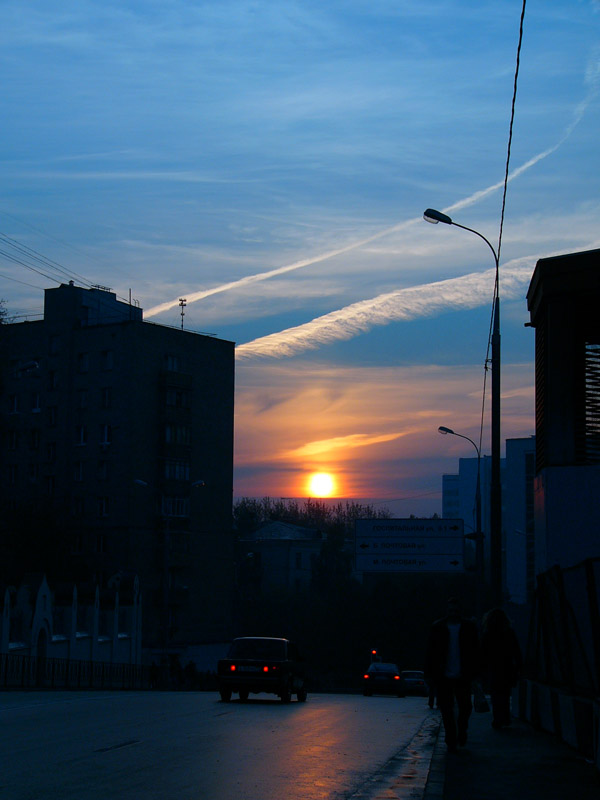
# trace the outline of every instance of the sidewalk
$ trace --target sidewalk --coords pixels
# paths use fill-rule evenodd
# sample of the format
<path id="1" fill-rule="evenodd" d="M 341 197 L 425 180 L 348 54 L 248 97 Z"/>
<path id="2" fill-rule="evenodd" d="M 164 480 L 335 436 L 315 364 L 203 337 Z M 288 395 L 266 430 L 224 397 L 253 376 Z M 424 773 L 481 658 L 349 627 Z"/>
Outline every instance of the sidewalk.
<path id="1" fill-rule="evenodd" d="M 579 800 L 598 800 L 600 796 L 600 778 L 595 767 L 586 761 L 583 756 L 551 734 L 537 730 L 525 722 L 514 720 L 510 727 L 497 731 L 491 727 L 492 713 L 474 713 L 470 718 L 468 743 L 455 754 L 448 754 L 445 746 L 443 727 L 441 727 L 431 764 L 423 800 L 564 800 L 569 797 L 575 797 Z"/>

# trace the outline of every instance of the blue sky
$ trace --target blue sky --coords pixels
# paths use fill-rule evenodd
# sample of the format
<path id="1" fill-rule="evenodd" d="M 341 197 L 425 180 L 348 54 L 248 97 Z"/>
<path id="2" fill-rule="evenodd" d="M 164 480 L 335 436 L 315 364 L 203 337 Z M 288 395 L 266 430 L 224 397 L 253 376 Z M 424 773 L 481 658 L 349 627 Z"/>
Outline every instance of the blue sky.
<path id="1" fill-rule="evenodd" d="M 238 344 L 235 495 L 304 496 L 306 476 L 317 469 L 334 473 L 341 496 L 406 500 L 392 506 L 400 514 L 440 511 L 441 473 L 456 470 L 458 457 L 471 455 L 468 443 L 436 434 L 441 423 L 477 439 L 493 282 L 491 253 L 480 239 L 462 230 L 422 222 L 425 207 L 440 208 L 497 244 L 522 0 L 458 1 L 208 2 L 16 2 L 4 1 L 0 39 L 2 146 L 0 157 L 0 232 L 76 275 L 139 300 L 149 320 L 179 326 L 178 298 L 187 297 L 185 328 L 217 334 Z M 526 290 L 539 257 L 599 247 L 600 3 L 595 0 L 527 0 L 501 256 L 503 392 L 503 437 L 533 435 L 533 332 L 527 328 Z M 42 312 L 43 289 L 56 283 L 57 273 L 46 265 L 43 276 L 0 256 L 0 295 L 17 318 Z M 487 421 L 482 450 L 490 452 Z"/>

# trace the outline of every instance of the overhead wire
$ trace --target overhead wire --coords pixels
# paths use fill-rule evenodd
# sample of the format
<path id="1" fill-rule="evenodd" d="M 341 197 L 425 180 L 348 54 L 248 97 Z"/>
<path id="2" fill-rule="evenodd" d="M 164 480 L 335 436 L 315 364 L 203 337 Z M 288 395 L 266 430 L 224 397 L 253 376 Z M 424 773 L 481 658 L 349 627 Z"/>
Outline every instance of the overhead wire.
<path id="1" fill-rule="evenodd" d="M 509 178 L 509 173 L 516 103 L 519 71 L 520 67 L 520 57 L 523 39 L 524 22 L 526 7 L 526 0 L 523 0 L 520 19 L 519 32 L 513 87 L 506 162 L 501 211 L 497 252 L 496 251 L 497 266 L 499 266 L 506 205 L 507 190 Z M 481 418 L 479 437 L 479 452 L 481 452 L 483 435 L 487 381 L 487 374 L 489 369 L 493 327 L 496 308 L 496 302 L 499 297 L 499 271 L 497 267 L 495 277 L 490 322 L 484 368 L 484 379 L 482 399 Z"/>

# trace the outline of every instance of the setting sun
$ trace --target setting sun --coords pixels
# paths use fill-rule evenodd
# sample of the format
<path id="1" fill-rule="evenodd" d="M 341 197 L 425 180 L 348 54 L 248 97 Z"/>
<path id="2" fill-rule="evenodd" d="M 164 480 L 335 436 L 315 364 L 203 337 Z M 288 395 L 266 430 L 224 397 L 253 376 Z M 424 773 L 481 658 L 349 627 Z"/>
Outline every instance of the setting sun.
<path id="1" fill-rule="evenodd" d="M 309 492 L 312 497 L 328 497 L 332 495 L 335 487 L 333 477 L 328 473 L 315 473 L 309 477 Z"/>

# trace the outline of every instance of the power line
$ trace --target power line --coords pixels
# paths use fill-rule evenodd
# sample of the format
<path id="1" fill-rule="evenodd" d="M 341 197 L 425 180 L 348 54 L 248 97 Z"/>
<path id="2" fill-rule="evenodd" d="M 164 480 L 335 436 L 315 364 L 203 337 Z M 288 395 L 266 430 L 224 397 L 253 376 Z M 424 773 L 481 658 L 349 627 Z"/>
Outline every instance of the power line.
<path id="1" fill-rule="evenodd" d="M 92 283 L 82 276 L 67 268 L 58 262 L 19 242 L 15 239 L 1 232 L 0 233 L 0 240 L 10 247 L 24 258 L 28 259 L 32 262 L 53 270 L 59 274 L 71 279 L 74 277 L 91 287 Z M 24 265 L 24 262 L 19 262 Z"/>

